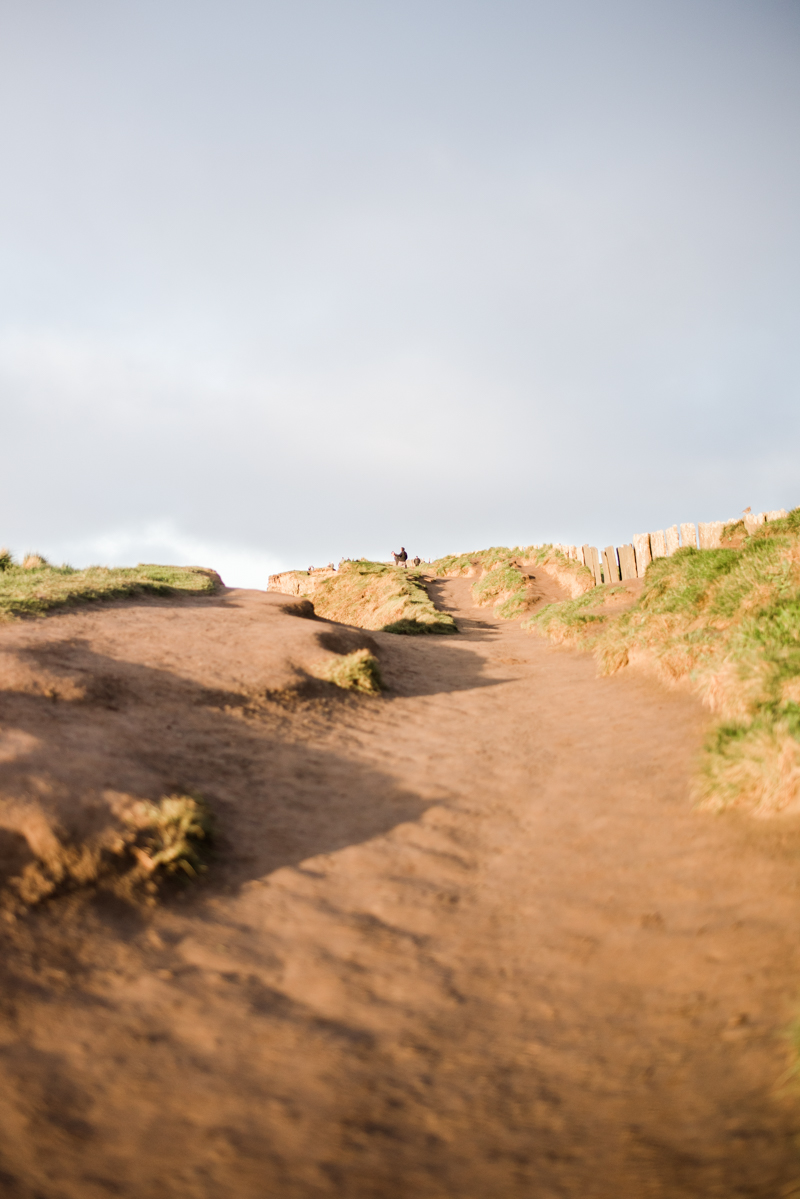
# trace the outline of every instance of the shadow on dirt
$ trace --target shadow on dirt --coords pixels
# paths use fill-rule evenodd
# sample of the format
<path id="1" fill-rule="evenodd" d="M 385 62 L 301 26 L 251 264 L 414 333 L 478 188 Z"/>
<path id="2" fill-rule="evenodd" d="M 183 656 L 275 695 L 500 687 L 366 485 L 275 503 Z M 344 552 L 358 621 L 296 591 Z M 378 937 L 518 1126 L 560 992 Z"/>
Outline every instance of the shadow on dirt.
<path id="1" fill-rule="evenodd" d="M 368 840 L 421 815 L 432 802 L 398 785 L 394 777 L 331 748 L 331 727 L 345 729 L 351 717 L 377 713 L 392 704 L 391 698 L 350 696 L 325 683 L 323 698 L 277 704 L 266 697 L 210 690 L 170 672 L 106 657 L 74 639 L 21 651 L 53 675 L 79 676 L 88 682 L 84 697 L 68 701 L 55 695 L 0 690 L 0 725 L 18 736 L 19 750 L 4 763 L 0 786 L 0 829 L 12 842 L 7 864 L 28 860 L 29 851 L 20 838 L 38 821 L 63 843 L 77 845 L 114 819 L 108 795 L 155 800 L 176 790 L 199 793 L 208 801 L 218 820 L 219 836 L 207 883 L 197 893 L 233 888 L 285 866 Z M 473 680 L 460 679 L 460 686 L 479 685 L 477 661 L 462 664 Z M 36 814 L 33 821 L 20 820 L 20 811 Z M 383 651 L 389 635 L 379 635 Z"/>

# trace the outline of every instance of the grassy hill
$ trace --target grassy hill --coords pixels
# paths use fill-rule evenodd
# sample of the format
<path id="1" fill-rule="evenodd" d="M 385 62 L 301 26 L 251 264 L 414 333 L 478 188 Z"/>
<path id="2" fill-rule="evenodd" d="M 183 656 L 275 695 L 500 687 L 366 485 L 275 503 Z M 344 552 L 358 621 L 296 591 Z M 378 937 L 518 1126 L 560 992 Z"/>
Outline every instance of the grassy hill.
<path id="1" fill-rule="evenodd" d="M 215 571 L 197 567 L 180 567 L 142 564 L 131 568 L 114 568 L 95 566 L 80 570 L 65 566 L 53 566 L 37 555 L 29 555 L 22 564 L 16 564 L 8 551 L 0 551 L 0 620 L 23 616 L 39 615 L 59 606 L 85 601 L 115 599 L 144 593 L 162 595 L 185 591 L 198 594 L 213 592 L 221 582 Z"/>
<path id="2" fill-rule="evenodd" d="M 317 582 L 313 590 L 314 609 L 319 616 L 367 629 L 406 634 L 450 634 L 458 631 L 453 618 L 448 614 L 437 610 L 430 599 L 418 572 L 367 560 L 348 561 L 344 560 L 336 573 Z"/>
<path id="3" fill-rule="evenodd" d="M 671 557 L 654 560 L 648 567 L 640 596 L 630 605 L 622 587 L 602 587 L 570 601 L 549 605 L 529 618 L 523 627 L 593 652 L 603 673 L 610 674 L 637 663 L 670 685 L 684 685 L 694 690 L 717 716 L 697 786 L 697 798 L 707 807 L 743 806 L 760 815 L 800 809 L 800 507 L 784 518 L 770 522 L 748 535 L 741 522 L 725 527 L 722 548 L 710 550 L 680 549 Z"/>
<path id="4" fill-rule="evenodd" d="M 437 576 L 449 576 L 478 575 L 471 589 L 477 605 L 493 605 L 495 615 L 503 619 L 515 619 L 524 615 L 530 607 L 528 570 L 538 565 L 563 584 L 572 595 L 579 594 L 596 585 L 591 572 L 580 563 L 569 558 L 550 544 L 539 547 L 497 547 L 465 554 L 447 556 L 432 563 L 430 569 Z"/>

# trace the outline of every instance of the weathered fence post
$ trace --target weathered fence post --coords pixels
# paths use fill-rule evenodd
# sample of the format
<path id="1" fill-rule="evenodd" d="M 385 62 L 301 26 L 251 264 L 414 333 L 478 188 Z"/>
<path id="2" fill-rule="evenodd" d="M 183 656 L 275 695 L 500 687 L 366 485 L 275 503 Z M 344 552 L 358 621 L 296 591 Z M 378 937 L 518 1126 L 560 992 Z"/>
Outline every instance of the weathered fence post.
<path id="1" fill-rule="evenodd" d="M 637 577 L 635 554 L 632 544 L 626 544 L 618 548 L 618 553 L 622 580 L 633 579 Z"/>
<path id="2" fill-rule="evenodd" d="M 592 571 L 597 585 L 601 585 L 603 581 L 599 556 L 598 551 L 595 547 L 585 546 L 584 549 L 587 555 L 586 564 Z"/>
<path id="3" fill-rule="evenodd" d="M 607 583 L 620 582 L 620 573 L 615 550 L 613 546 L 607 546 L 603 552 L 604 572 Z"/>
<path id="4" fill-rule="evenodd" d="M 683 523 L 680 525 L 681 541 L 682 547 L 691 546 L 697 549 L 697 537 L 696 528 L 693 523 Z"/>
<path id="5" fill-rule="evenodd" d="M 668 553 L 667 548 L 665 534 L 663 530 L 659 530 L 650 533 L 650 540 L 651 554 L 653 559 L 666 557 Z"/>
<path id="6" fill-rule="evenodd" d="M 744 515 L 744 523 L 748 534 L 752 534 L 761 525 L 767 522 L 767 513 L 763 513 L 755 514 L 749 513 Z"/>
<path id="7" fill-rule="evenodd" d="M 721 544 L 721 532 L 725 522 L 719 521 L 712 522 L 700 522 L 698 526 L 699 548 L 704 549 L 719 548 Z"/>
<path id="8" fill-rule="evenodd" d="M 646 533 L 633 536 L 633 543 L 636 559 L 637 577 L 643 577 L 648 564 L 651 560 L 651 556 L 649 540 L 649 534 Z"/>

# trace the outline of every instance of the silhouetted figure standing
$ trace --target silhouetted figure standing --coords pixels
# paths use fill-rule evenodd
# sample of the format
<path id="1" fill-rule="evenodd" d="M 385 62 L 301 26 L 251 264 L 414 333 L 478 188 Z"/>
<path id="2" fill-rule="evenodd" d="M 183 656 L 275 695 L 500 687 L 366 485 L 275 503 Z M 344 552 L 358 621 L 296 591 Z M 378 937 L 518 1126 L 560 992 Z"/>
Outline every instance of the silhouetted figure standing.
<path id="1" fill-rule="evenodd" d="M 394 559 L 395 565 L 401 564 L 405 568 L 408 556 L 405 548 L 401 546 L 401 550 L 398 554 L 392 551 L 392 555 Z"/>

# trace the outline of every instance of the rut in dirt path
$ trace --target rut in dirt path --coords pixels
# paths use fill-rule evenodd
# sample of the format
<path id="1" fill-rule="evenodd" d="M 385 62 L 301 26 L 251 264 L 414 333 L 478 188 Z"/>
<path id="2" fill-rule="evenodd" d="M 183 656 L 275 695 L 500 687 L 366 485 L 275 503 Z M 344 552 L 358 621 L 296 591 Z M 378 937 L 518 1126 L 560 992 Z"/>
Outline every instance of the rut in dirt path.
<path id="1" fill-rule="evenodd" d="M 472 606 L 468 580 L 447 580 L 431 588 L 463 627 L 460 638 L 404 638 L 374 634 L 391 689 L 388 698 L 345 705 L 332 715 L 208 717 L 193 708 L 174 738 L 159 743 L 155 717 L 148 726 L 164 770 L 187 771 L 189 754 L 223 801 L 231 852 L 217 865 L 213 892 L 162 909 L 139 928 L 80 912 L 81 985 L 29 997 L 4 1029 L 5 1127 L 18 1130 L 0 1159 L 19 1196 L 77 1199 L 94 1196 L 399 1199 L 408 1197 L 637 1199 L 789 1195 L 800 1173 L 793 1138 L 798 1116 L 793 1099 L 772 1093 L 787 1060 L 779 1033 L 794 1015 L 798 978 L 796 829 L 693 813 L 686 790 L 706 719 L 698 703 L 633 675 L 599 679 L 588 656 L 559 650 Z M 55 910 L 40 918 L 37 935 L 54 941 L 64 926 Z M 119 625 L 110 610 L 85 635 L 110 639 Z"/>

